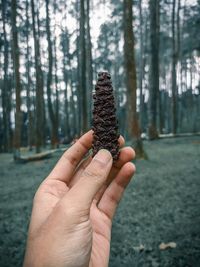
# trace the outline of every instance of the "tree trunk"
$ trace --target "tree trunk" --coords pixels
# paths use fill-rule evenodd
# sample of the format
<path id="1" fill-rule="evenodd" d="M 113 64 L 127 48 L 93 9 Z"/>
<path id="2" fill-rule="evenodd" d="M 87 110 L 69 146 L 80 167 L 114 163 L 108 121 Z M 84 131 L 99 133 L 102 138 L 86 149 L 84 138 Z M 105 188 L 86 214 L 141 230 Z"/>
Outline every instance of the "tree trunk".
<path id="1" fill-rule="evenodd" d="M 86 5 L 86 85 L 87 95 L 87 99 L 89 99 L 88 103 L 88 127 L 91 127 L 92 113 L 92 101 L 89 100 L 92 100 L 93 79 L 92 57 L 92 48 L 90 30 L 90 0 L 87 0 Z"/>
<path id="2" fill-rule="evenodd" d="M 62 35 L 62 40 L 61 45 L 62 43 L 63 61 L 62 59 L 63 67 L 63 76 L 65 85 L 64 96 L 64 108 L 65 112 L 64 121 L 64 132 L 65 138 L 69 139 L 69 119 L 68 96 L 68 91 L 69 77 L 67 68 L 67 64 L 69 67 L 69 62 L 68 64 L 69 58 L 69 39 L 67 30 L 66 28 Z"/>
<path id="3" fill-rule="evenodd" d="M 59 147 L 59 132 L 58 134 L 59 128 L 59 96 L 58 83 L 57 68 L 58 70 L 57 65 L 57 55 L 56 46 L 56 42 L 54 39 L 54 60 L 55 76 L 56 97 L 55 110 L 55 129 L 57 136 L 58 144 L 57 142 L 57 147 Z"/>
<path id="4" fill-rule="evenodd" d="M 21 107 L 21 89 L 22 91 L 20 75 L 19 69 L 20 67 L 19 57 L 20 57 L 18 42 L 18 37 L 17 20 L 16 22 L 17 14 L 17 5 L 16 0 L 12 0 L 11 3 L 11 7 L 12 13 L 11 11 L 12 31 L 12 51 L 13 55 L 14 71 L 15 92 L 16 96 L 16 102 L 15 121 L 14 142 L 14 158 L 15 158 L 20 155 L 21 135 L 22 118 Z"/>
<path id="5" fill-rule="evenodd" d="M 140 27 L 140 55 L 139 72 L 139 80 L 140 98 L 140 113 L 139 115 L 140 125 L 143 132 L 144 118 L 144 102 L 143 87 L 144 69 L 144 63 L 143 56 L 144 52 L 143 39 L 143 23 L 142 6 L 142 0 L 140 0 L 139 3 L 139 9 Z"/>
<path id="6" fill-rule="evenodd" d="M 43 72 L 41 67 L 41 63 L 40 46 L 41 33 L 40 26 L 40 20 L 39 15 L 40 5 L 40 1 L 36 1 L 37 5 L 36 12 L 36 18 L 38 41 L 38 47 L 40 59 L 39 58 L 40 78 L 40 83 L 41 91 L 42 99 L 41 97 L 42 107 L 42 119 L 43 123 L 42 140 L 42 144 L 45 148 L 46 144 L 46 138 L 48 129 L 46 117 L 45 112 L 46 114 L 45 108 L 44 91 L 44 83 Z"/>
<path id="7" fill-rule="evenodd" d="M 177 87 L 176 74 L 177 56 L 176 44 L 175 35 L 175 14 L 176 0 L 173 0 L 172 9 L 172 75 L 171 73 L 172 81 L 172 133 L 175 134 L 177 133 Z"/>
<path id="8" fill-rule="evenodd" d="M 124 0 L 123 6 L 124 40 L 124 56 L 126 79 L 126 83 L 128 98 L 128 117 L 129 119 L 128 124 L 128 128 L 129 136 L 133 141 L 136 152 L 137 157 L 144 157 L 144 153 L 140 130 L 139 123 L 137 116 L 136 105 L 136 91 L 137 87 L 136 80 L 136 70 L 134 52 L 134 38 L 132 22 L 133 18 L 132 7 L 132 0 Z"/>
<path id="9" fill-rule="evenodd" d="M 44 138 L 43 133 L 45 131 L 44 124 L 44 109 L 43 88 L 43 77 L 40 60 L 39 38 L 37 31 L 36 33 L 35 13 L 35 9 L 34 0 L 31 0 L 31 5 L 33 29 L 34 45 L 35 66 L 36 74 L 36 153 L 40 153 Z"/>
<path id="10" fill-rule="evenodd" d="M 81 0 L 80 3 L 80 34 L 79 38 L 80 47 L 79 45 L 80 53 L 80 80 L 79 85 L 81 101 L 81 105 L 82 111 L 81 109 L 82 119 L 82 131 L 85 132 L 89 129 L 88 122 L 88 118 L 87 97 L 86 78 L 86 44 L 85 35 L 86 37 L 85 30 L 85 0 Z"/>
<path id="11" fill-rule="evenodd" d="M 4 63 L 3 67 L 4 75 L 2 91 L 2 98 L 3 118 L 3 138 L 2 142 L 3 148 L 3 152 L 7 152 L 10 150 L 12 146 L 10 138 L 10 107 L 9 109 L 10 103 L 10 97 L 8 81 L 8 73 L 9 57 L 8 50 L 9 44 L 7 40 L 6 25 L 6 3 L 5 1 L 1 1 L 2 8 L 2 12 L 3 32 L 4 52 Z"/>
<path id="12" fill-rule="evenodd" d="M 148 131 L 149 139 L 153 140 L 154 139 L 158 138 L 157 123 L 157 107 L 158 103 L 159 83 L 159 1 L 157 0 L 150 0 L 149 4 L 150 12 L 150 49 L 151 51 L 150 56 L 149 87 L 149 106 L 148 123 L 149 123 L 148 127 Z"/>
<path id="13" fill-rule="evenodd" d="M 77 96 L 77 100 L 73 102 L 76 102 L 76 114 L 75 112 L 76 120 L 76 131 L 77 135 L 79 135 L 81 134 L 82 122 L 82 101 L 81 82 L 81 69 L 80 58 L 81 60 L 80 52 L 81 54 L 80 47 L 80 2 L 82 1 L 78 0 L 75 2 L 76 18 L 76 30 L 77 34 L 76 43 L 76 57 L 78 65 L 77 67 L 76 74 L 76 88 L 73 88 L 76 90 L 73 90 L 74 96 L 76 95 Z"/>
<path id="14" fill-rule="evenodd" d="M 59 125 L 60 121 L 59 114 L 59 98 L 58 81 L 58 77 L 57 72 L 58 68 L 57 63 L 57 51 L 56 42 L 56 38 L 54 38 L 54 64 L 55 74 L 54 81 L 55 79 L 56 95 L 55 112 L 56 128 L 57 133 L 58 143 L 57 147 L 59 147 Z M 56 21 L 56 11 L 57 7 L 56 0 L 54 0 L 54 18 Z M 54 34 L 56 31 L 56 23 L 54 26 Z"/>
<path id="15" fill-rule="evenodd" d="M 47 84 L 47 91 L 48 107 L 49 115 L 51 123 L 51 144 L 54 149 L 58 144 L 59 143 L 58 138 L 58 126 L 56 118 L 56 115 L 53 109 L 52 98 L 51 100 L 51 95 L 52 87 L 51 89 L 52 83 L 52 79 L 53 59 L 52 44 L 51 37 L 50 24 L 49 11 L 49 0 L 46 0 L 46 29 L 47 33 L 48 49 L 48 65 Z"/>
<path id="16" fill-rule="evenodd" d="M 26 99 L 28 118 L 28 128 L 27 132 L 28 142 L 27 141 L 30 150 L 32 150 L 32 148 L 34 144 L 34 132 L 33 121 L 34 115 L 33 117 L 33 112 L 31 109 L 31 107 L 32 103 L 30 94 L 32 85 L 32 81 L 30 75 L 30 64 L 29 57 L 30 53 L 29 44 L 29 33 L 30 27 L 28 11 L 29 7 L 29 3 L 28 0 L 26 0 L 26 52 L 27 64 L 26 62 L 27 69 L 26 73 L 27 79 Z"/>

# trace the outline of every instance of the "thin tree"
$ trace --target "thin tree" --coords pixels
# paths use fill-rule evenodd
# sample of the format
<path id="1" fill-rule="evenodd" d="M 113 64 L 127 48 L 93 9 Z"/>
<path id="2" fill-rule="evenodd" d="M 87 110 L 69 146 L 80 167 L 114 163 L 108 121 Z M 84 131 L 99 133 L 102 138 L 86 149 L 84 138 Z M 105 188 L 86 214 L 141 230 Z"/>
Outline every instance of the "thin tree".
<path id="1" fill-rule="evenodd" d="M 128 125 L 128 129 L 129 135 L 133 141 L 137 157 L 145 157 L 144 153 L 142 141 L 141 137 L 141 133 L 138 119 L 136 107 L 136 92 L 137 86 L 136 75 L 136 71 L 134 51 L 134 37 L 132 21 L 133 21 L 132 0 L 124 0 L 123 5 L 123 19 L 124 41 L 124 58 L 126 78 L 126 83 L 128 99 L 128 119 L 129 117 Z"/>
<path id="2" fill-rule="evenodd" d="M 46 0 L 46 29 L 47 33 L 48 49 L 48 65 L 47 84 L 47 89 L 48 107 L 49 115 L 51 123 L 51 143 L 52 147 L 53 147 L 57 146 L 59 142 L 58 139 L 58 122 L 56 117 L 56 113 L 54 111 L 52 101 L 52 79 L 53 59 L 52 43 L 51 38 L 50 23 L 49 10 L 49 0 Z"/>
<path id="3" fill-rule="evenodd" d="M 177 57 L 176 41 L 175 22 L 176 3 L 176 0 L 173 0 L 172 5 L 172 71 L 171 75 L 172 83 L 172 133 L 175 134 L 176 134 L 177 130 L 177 122 L 178 124 L 177 117 L 177 86 L 176 75 Z"/>
<path id="4" fill-rule="evenodd" d="M 92 99 L 93 80 L 93 76 L 92 57 L 92 47 L 90 31 L 90 0 L 87 0 L 86 3 L 86 87 L 88 94 L 87 99 Z M 92 125 L 91 124 L 91 117 L 92 113 L 91 111 L 92 107 L 91 103 L 93 102 L 91 101 L 87 101 L 89 102 L 88 109 L 88 126 Z"/>
<path id="5" fill-rule="evenodd" d="M 3 146 L 3 150 L 4 152 L 8 152 L 11 148 L 12 144 L 11 145 L 10 134 L 10 96 L 9 92 L 10 90 L 8 82 L 9 82 L 8 74 L 9 58 L 9 53 L 8 48 L 9 50 L 9 44 L 7 39 L 6 26 L 6 11 L 7 5 L 6 1 L 1 0 L 2 9 L 2 13 L 3 31 L 3 35 L 4 53 L 4 57 L 3 70 L 4 74 L 2 90 L 2 98 L 3 118 L 3 143 L 2 141 Z"/>
<path id="6" fill-rule="evenodd" d="M 35 11 L 35 7 L 34 0 L 31 0 L 31 1 L 32 23 L 34 43 L 34 53 L 35 61 L 36 81 L 36 151 L 38 154 L 41 150 L 41 147 L 43 143 L 43 138 L 44 138 L 43 134 L 44 130 L 44 109 L 43 88 L 43 76 L 41 67 L 40 56 L 39 38 L 38 33 L 36 30 Z"/>
<path id="7" fill-rule="evenodd" d="M 15 116 L 15 120 L 14 141 L 14 158 L 16 158 L 20 156 L 21 135 L 22 116 L 21 109 L 21 90 L 22 90 L 20 74 L 19 67 L 20 69 L 20 54 L 18 42 L 18 38 L 17 19 L 17 4 L 16 0 L 12 0 L 11 3 L 11 16 L 12 36 L 12 47 L 13 61 L 14 67 L 13 65 L 14 71 L 14 79 L 15 89 L 16 101 Z"/>
<path id="8" fill-rule="evenodd" d="M 57 148 L 59 145 L 59 132 L 58 134 L 59 128 L 59 118 L 60 120 L 59 115 L 59 98 L 58 81 L 58 76 L 57 72 L 58 70 L 57 57 L 57 53 L 56 38 L 54 38 L 53 46 L 54 48 L 54 67 L 55 73 L 54 77 L 55 85 L 56 94 L 55 109 L 56 128 L 57 130 L 57 140 L 58 138 Z M 54 20 L 56 20 L 56 13 L 57 7 L 56 0 L 54 0 Z M 54 25 L 54 35 L 56 31 L 56 22 Z"/>
<path id="9" fill-rule="evenodd" d="M 158 138 L 157 123 L 157 107 L 158 103 L 159 85 L 159 1 L 157 0 L 149 0 L 150 16 L 150 63 L 149 70 L 150 68 L 149 75 L 149 99 L 148 126 L 148 131 L 149 139 L 154 139 Z"/>
<path id="10" fill-rule="evenodd" d="M 68 91 L 69 77 L 68 73 L 67 66 L 69 66 L 68 62 L 69 44 L 69 38 L 68 34 L 67 29 L 64 29 L 61 36 L 61 44 L 63 56 L 62 57 L 62 62 L 63 66 L 62 67 L 64 83 L 65 83 L 64 96 L 64 133 L 66 138 L 68 139 L 69 125 L 69 117 L 68 98 Z"/>
<path id="11" fill-rule="evenodd" d="M 80 59 L 79 64 L 80 62 L 80 71 L 79 76 L 80 74 L 79 83 L 79 88 L 80 92 L 79 96 L 81 99 L 81 105 L 82 123 L 82 130 L 83 132 L 87 131 L 89 127 L 88 124 L 88 111 L 87 104 L 88 102 L 87 97 L 86 78 L 86 37 L 85 24 L 86 20 L 85 15 L 85 0 L 80 0 L 80 30 L 79 41 Z"/>
<path id="12" fill-rule="evenodd" d="M 139 15 L 140 25 L 139 29 L 140 39 L 140 55 L 139 72 L 139 80 L 140 98 L 140 112 L 139 116 L 140 124 L 141 128 L 143 128 L 144 123 L 144 102 L 143 87 L 144 69 L 144 58 L 143 60 L 144 54 L 144 46 L 143 41 L 144 43 L 143 32 L 143 22 L 142 5 L 142 0 L 139 0 Z"/>
<path id="13" fill-rule="evenodd" d="M 27 66 L 26 71 L 27 83 L 26 88 L 27 86 L 26 93 L 26 99 L 28 118 L 28 134 L 27 132 L 28 138 L 28 145 L 30 150 L 32 150 L 32 147 L 34 143 L 34 135 L 33 116 L 33 112 L 31 109 L 32 103 L 31 94 L 31 89 L 32 81 L 30 73 L 30 56 L 29 37 L 30 26 L 29 9 L 29 2 L 30 1 L 26 0 L 26 56 L 27 60 L 26 65 Z"/>

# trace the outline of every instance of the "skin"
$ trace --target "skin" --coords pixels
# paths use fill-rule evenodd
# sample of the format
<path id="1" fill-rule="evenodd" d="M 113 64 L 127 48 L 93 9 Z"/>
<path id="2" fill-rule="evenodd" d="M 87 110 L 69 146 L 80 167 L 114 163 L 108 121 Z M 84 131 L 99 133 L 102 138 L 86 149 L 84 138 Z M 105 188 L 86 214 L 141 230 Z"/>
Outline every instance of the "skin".
<path id="1" fill-rule="evenodd" d="M 73 145 L 65 152 L 47 178 L 42 183 L 35 194 L 28 235 L 27 245 L 23 267 L 107 267 L 109 260 L 112 221 L 117 207 L 122 197 L 124 191 L 135 171 L 135 166 L 130 162 L 135 156 L 134 150 L 129 147 L 122 147 L 118 161 L 113 162 L 110 152 L 106 150 L 100 150 L 92 160 L 91 157 L 84 158 L 90 149 L 92 144 L 92 130 L 85 134 Z M 120 136 L 119 141 L 121 148 L 124 143 L 124 139 Z"/>

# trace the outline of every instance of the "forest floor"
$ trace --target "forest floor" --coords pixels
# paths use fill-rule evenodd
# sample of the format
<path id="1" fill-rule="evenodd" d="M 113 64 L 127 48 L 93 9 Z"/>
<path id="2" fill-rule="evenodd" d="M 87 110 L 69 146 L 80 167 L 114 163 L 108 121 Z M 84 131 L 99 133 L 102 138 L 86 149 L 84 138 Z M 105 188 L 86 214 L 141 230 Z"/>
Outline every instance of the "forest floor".
<path id="1" fill-rule="evenodd" d="M 140 160 L 136 161 L 137 172 L 130 184 L 118 209 L 113 225 L 110 263 L 109 267 L 200 267 L 200 137 L 187 137 L 164 139 L 151 142 L 145 140 L 145 148 L 150 160 Z M 23 164 L 18 164 L 14 163 L 10 154 L 0 154 L 0 251 L 0 267 L 20 267 L 22 264 L 29 217 L 31 212 L 32 199 L 36 190 L 40 183 L 47 175 L 62 152 L 56 152 L 51 159 Z M 163 242 L 176 242 L 176 248 L 171 248 L 164 250 L 160 250 L 159 245 Z"/>

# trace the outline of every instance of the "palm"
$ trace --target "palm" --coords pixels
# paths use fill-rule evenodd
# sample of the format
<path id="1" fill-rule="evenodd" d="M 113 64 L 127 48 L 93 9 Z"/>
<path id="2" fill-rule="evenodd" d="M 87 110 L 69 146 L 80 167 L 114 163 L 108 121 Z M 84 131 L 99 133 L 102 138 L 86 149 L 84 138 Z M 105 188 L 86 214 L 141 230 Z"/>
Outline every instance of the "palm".
<path id="1" fill-rule="evenodd" d="M 90 214 L 90 224 L 92 228 L 93 237 L 92 238 L 93 242 L 92 244 L 92 248 L 90 266 L 96 266 L 98 262 L 105 262 L 105 267 L 109 256 L 110 241 L 111 225 L 111 220 L 101 211 L 100 211 L 94 202 L 91 207 Z M 40 203 L 40 209 L 37 209 L 38 213 L 37 217 L 41 219 L 39 220 L 35 226 L 37 228 L 41 226 L 43 222 L 45 222 L 63 196 L 69 191 L 69 187 L 63 182 L 56 180 L 47 180 L 41 185 L 38 191 L 38 195 L 39 201 L 42 205 Z"/>
<path id="2" fill-rule="evenodd" d="M 57 204 L 62 198 L 69 190 L 69 185 L 68 187 L 65 183 L 58 180 L 47 180 L 41 185 L 38 191 L 38 198 L 40 198 L 39 202 L 43 204 L 42 207 L 40 204 L 40 209 L 38 209 L 38 216 L 41 220 L 41 223 L 45 221 L 49 216 L 50 215 Z M 109 246 L 111 223 L 112 225 L 111 219 L 108 218 L 108 216 L 98 209 L 97 205 L 94 202 L 91 207 L 90 214 L 90 219 L 92 227 L 93 233 L 93 245 L 95 250 L 99 246 L 97 245 L 102 246 L 102 241 L 103 243 L 104 241 L 105 245 L 104 247 L 108 244 Z"/>
<path id="3" fill-rule="evenodd" d="M 80 141 L 66 151 L 50 174 L 44 181 L 39 188 L 36 194 L 33 208 L 30 229 L 30 235 L 34 236 L 38 232 L 43 232 L 47 228 L 48 236 L 54 240 L 55 231 L 55 227 L 49 230 L 48 227 L 54 224 L 50 223 L 51 219 L 56 225 L 60 225 L 61 232 L 65 229 L 66 217 L 64 210 L 70 212 L 73 203 L 80 203 L 76 207 L 79 211 L 77 214 L 77 221 L 73 221 L 72 227 L 69 233 L 73 232 L 75 236 L 66 244 L 67 235 L 59 232 L 60 238 L 55 239 L 58 242 L 56 248 L 54 243 L 54 248 L 53 252 L 57 251 L 60 256 L 59 248 L 65 247 L 65 251 L 71 253 L 70 259 L 73 254 L 76 262 L 76 255 L 82 255 L 84 249 L 85 251 L 83 266 L 89 262 L 89 267 L 108 266 L 110 246 L 111 228 L 112 221 L 116 208 L 125 188 L 129 182 L 134 171 L 133 165 L 128 162 L 134 158 L 134 151 L 129 148 L 123 148 L 120 153 L 120 158 L 114 165 L 110 165 L 106 175 L 106 184 L 101 184 L 95 192 L 96 196 L 89 197 L 91 191 L 87 191 L 88 185 L 92 191 L 97 185 L 91 181 L 92 177 L 87 173 L 91 159 L 84 161 L 79 164 L 84 155 L 91 146 L 92 138 L 91 131 L 80 138 Z M 84 229 L 81 228 L 80 215 L 85 210 L 88 212 L 85 218 L 88 218 L 84 222 Z M 75 251 L 71 251 L 70 242 L 74 242 L 72 248 L 76 247 Z M 43 244 L 49 244 L 48 241 L 42 240 Z M 39 231 L 41 227 L 43 231 Z M 74 225 L 79 226 L 74 228 Z M 70 238 L 73 236 L 70 233 Z M 60 223 L 62 220 L 62 226 Z"/>

